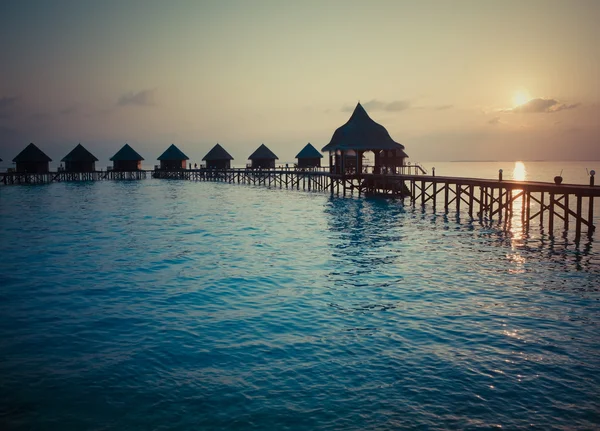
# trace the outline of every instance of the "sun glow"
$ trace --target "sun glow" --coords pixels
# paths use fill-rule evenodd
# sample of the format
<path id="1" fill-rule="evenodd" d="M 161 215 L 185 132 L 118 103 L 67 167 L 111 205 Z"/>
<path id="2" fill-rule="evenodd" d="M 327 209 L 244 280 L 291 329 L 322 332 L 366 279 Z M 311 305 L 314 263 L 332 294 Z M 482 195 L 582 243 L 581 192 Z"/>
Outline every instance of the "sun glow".
<path id="1" fill-rule="evenodd" d="M 516 161 L 515 164 L 513 171 L 513 180 L 522 181 L 526 180 L 526 168 L 524 163 L 520 161 Z"/>
<path id="2" fill-rule="evenodd" d="M 518 90 L 513 96 L 513 106 L 516 107 L 522 105 L 526 103 L 530 100 L 530 96 L 528 92 L 525 90 Z"/>

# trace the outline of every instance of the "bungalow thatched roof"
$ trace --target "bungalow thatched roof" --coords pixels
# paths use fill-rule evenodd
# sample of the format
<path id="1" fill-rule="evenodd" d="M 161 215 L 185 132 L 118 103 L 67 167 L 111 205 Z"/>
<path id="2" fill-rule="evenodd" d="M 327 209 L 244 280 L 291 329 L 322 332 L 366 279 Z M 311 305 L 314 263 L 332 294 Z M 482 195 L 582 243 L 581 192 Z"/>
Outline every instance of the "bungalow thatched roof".
<path id="1" fill-rule="evenodd" d="M 141 156 L 126 143 L 114 156 L 110 158 L 110 161 L 141 161 L 145 159 Z"/>
<path id="2" fill-rule="evenodd" d="M 202 160 L 204 161 L 227 160 L 233 160 L 233 157 L 221 146 L 217 143 L 204 157 Z"/>
<path id="3" fill-rule="evenodd" d="M 13 159 L 13 162 L 20 163 L 25 163 L 32 162 L 36 163 L 43 162 L 49 162 L 53 160 L 49 157 L 35 145 L 31 143 Z"/>
<path id="4" fill-rule="evenodd" d="M 253 153 L 247 158 L 250 160 L 267 159 L 271 159 L 278 160 L 278 157 L 267 147 L 263 144 L 261 144 L 261 146 Z"/>
<path id="5" fill-rule="evenodd" d="M 170 145 L 157 160 L 162 161 L 172 161 L 189 160 L 189 157 L 184 154 L 178 147 L 173 144 Z"/>
<path id="6" fill-rule="evenodd" d="M 95 162 L 99 160 L 79 143 L 72 151 L 61 160 L 63 162 Z"/>
<path id="7" fill-rule="evenodd" d="M 384 127 L 371 119 L 359 102 L 349 120 L 335 131 L 329 144 L 322 148 L 323 152 L 327 151 L 344 150 L 404 150 L 404 146 L 394 141 Z"/>
<path id="8" fill-rule="evenodd" d="M 298 159 L 302 159 L 311 158 L 311 159 L 318 158 L 323 158 L 323 155 L 311 144 L 309 143 L 297 154 L 296 158 Z"/>

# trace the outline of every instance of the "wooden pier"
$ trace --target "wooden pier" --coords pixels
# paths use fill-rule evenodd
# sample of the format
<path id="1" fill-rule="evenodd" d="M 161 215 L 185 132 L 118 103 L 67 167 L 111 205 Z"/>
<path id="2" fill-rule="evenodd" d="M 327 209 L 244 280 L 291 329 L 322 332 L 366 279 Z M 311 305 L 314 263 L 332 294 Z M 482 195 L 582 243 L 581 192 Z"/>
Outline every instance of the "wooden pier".
<path id="1" fill-rule="evenodd" d="M 202 169 L 189 170 L 119 171 L 101 171 L 80 173 L 68 172 L 56 172 L 32 174 L 24 173 L 0 173 L 0 184 L 43 184 L 55 182 L 118 180 L 143 180 L 151 173 L 152 178 L 195 181 L 210 181 L 329 193 L 333 196 L 364 195 L 376 195 L 407 200 L 414 206 L 467 215 L 473 219 L 489 221 L 503 221 L 507 226 L 516 218 L 524 229 L 529 229 L 531 223 L 536 222 L 552 235 L 556 229 L 564 232 L 573 230 L 577 239 L 583 234 L 592 235 L 595 230 L 594 221 L 594 206 L 600 202 L 600 187 L 593 186 L 593 176 L 589 185 L 556 184 L 552 183 L 436 176 L 420 174 L 402 174 L 348 173 L 344 175 L 330 172 L 328 168 L 304 169 Z"/>
<path id="2" fill-rule="evenodd" d="M 217 170 L 200 169 L 180 171 L 154 171 L 153 178 L 182 179 L 196 181 L 213 181 L 309 191 L 329 192 L 333 195 L 372 195 L 385 196 L 409 200 L 413 206 L 431 207 L 435 211 L 442 209 L 446 212 L 464 213 L 474 219 L 504 221 L 507 228 L 517 215 L 526 231 L 533 221 L 538 221 L 552 236 L 556 227 L 564 231 L 574 229 L 576 239 L 583 234 L 592 235 L 595 230 L 594 221 L 594 198 L 600 198 L 600 188 L 592 185 L 578 185 L 523 181 L 500 180 L 409 174 L 375 174 L 371 173 L 342 175 L 330 173 L 327 169 L 309 170 L 268 169 L 264 170 L 236 169 Z"/>
<path id="3" fill-rule="evenodd" d="M 56 182 L 79 182 L 90 181 L 113 180 L 139 180 L 147 178 L 147 171 L 142 170 L 136 171 L 116 171 L 108 170 L 106 171 L 78 172 L 59 171 L 57 172 L 35 173 L 9 172 L 0 172 L 0 184 L 8 185 L 23 184 L 46 184 Z"/>

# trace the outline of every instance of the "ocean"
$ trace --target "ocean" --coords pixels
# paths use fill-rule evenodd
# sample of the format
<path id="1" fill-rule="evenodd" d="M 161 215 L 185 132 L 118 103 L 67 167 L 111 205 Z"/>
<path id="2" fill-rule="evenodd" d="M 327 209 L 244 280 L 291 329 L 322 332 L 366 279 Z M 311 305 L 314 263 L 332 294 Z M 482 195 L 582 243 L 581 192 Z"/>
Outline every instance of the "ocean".
<path id="1" fill-rule="evenodd" d="M 508 231 L 492 223 L 383 198 L 333 197 L 326 193 L 274 189 L 234 184 L 149 179 L 129 182 L 60 183 L 38 186 L 0 186 L 0 429 L 5 430 L 238 430 L 534 429 L 600 429 L 600 250 L 594 237 L 575 242 L 570 235 L 550 236 L 534 224 L 524 233 L 517 223 Z M 565 183 L 587 184 L 586 168 L 600 168 L 585 162 L 423 163 L 439 175 L 495 178 L 501 168 L 505 177 L 549 181 L 561 171 Z"/>

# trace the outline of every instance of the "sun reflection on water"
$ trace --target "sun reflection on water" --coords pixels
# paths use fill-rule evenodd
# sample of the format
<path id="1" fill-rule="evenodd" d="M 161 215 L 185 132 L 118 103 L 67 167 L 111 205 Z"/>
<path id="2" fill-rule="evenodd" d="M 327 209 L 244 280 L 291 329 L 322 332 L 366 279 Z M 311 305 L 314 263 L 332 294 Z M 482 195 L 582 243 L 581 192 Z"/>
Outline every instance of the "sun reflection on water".
<path id="1" fill-rule="evenodd" d="M 520 189 L 511 190 L 511 199 L 514 199 L 512 206 L 512 212 L 508 221 L 509 225 L 509 229 L 511 236 L 511 246 L 512 252 L 506 257 L 515 266 L 510 272 L 519 273 L 524 272 L 524 268 L 526 261 L 524 257 L 520 254 L 519 249 L 524 244 L 525 238 L 523 214 L 524 216 L 524 205 L 526 205 L 522 196 L 517 196 L 524 191 Z M 525 181 L 527 178 L 527 172 L 525 164 L 521 161 L 516 161 L 513 169 L 512 178 L 517 181 Z"/>
<path id="2" fill-rule="evenodd" d="M 513 179 L 519 181 L 525 181 L 527 177 L 527 173 L 525 165 L 522 161 L 516 161 L 515 164 L 513 171 Z"/>

